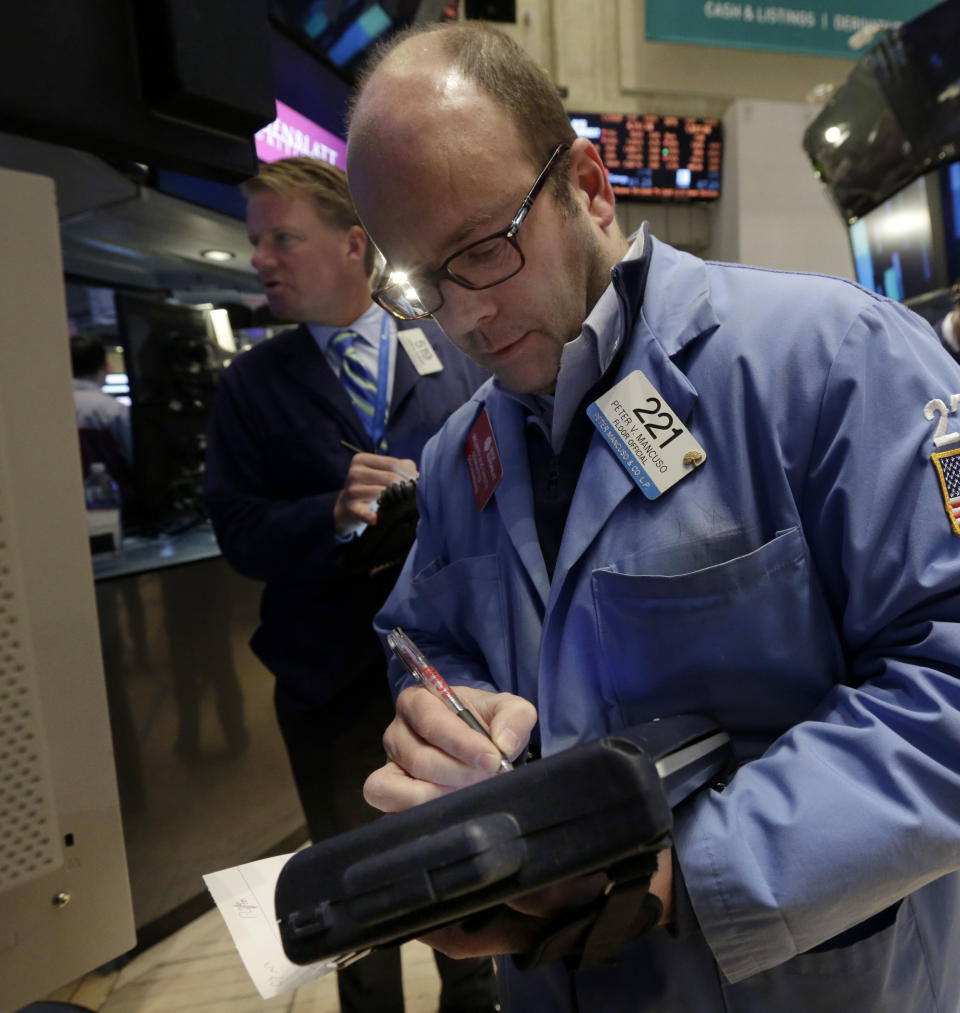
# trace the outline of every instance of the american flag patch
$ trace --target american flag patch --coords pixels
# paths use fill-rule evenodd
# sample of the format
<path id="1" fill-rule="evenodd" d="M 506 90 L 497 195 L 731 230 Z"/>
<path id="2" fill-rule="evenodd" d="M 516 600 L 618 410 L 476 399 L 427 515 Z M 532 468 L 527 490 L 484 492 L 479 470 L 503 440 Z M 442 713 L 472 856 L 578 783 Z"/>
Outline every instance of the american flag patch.
<path id="1" fill-rule="evenodd" d="M 932 454 L 931 457 L 937 472 L 946 508 L 954 534 L 960 536 L 960 448 Z"/>

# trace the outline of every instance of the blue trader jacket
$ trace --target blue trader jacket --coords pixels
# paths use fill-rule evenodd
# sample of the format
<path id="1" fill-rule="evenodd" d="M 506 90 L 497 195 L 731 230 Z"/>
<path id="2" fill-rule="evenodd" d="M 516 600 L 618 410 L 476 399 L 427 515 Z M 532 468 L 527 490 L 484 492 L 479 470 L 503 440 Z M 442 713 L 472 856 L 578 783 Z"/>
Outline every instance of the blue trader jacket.
<path id="1" fill-rule="evenodd" d="M 222 551 L 235 570 L 266 583 L 261 602 L 260 624 L 251 641 L 253 650 L 289 693 L 309 705 L 323 705 L 339 696 L 341 717 L 347 700 L 367 699 L 370 678 L 382 678 L 383 652 L 372 630 L 372 618 L 385 599 L 397 574 L 395 568 L 377 575 L 346 574 L 337 567 L 338 544 L 334 537 L 333 506 L 344 484 L 353 452 L 342 445 L 341 439 L 372 453 L 373 447 L 354 406 L 305 326 L 269 339 L 235 359 L 220 379 L 208 434 L 204 495 Z M 410 324 L 423 330 L 444 366 L 444 370 L 421 377 L 398 342 L 393 392 L 385 434 L 391 456 L 419 461 L 422 447 L 455 409 L 464 403 L 488 374 L 456 350 L 430 320 Z"/>
<path id="2" fill-rule="evenodd" d="M 656 500 L 646 499 L 598 433 L 593 435 L 575 491 L 551 581 L 538 546 L 520 402 L 488 382 L 425 449 L 417 544 L 377 622 L 380 629 L 403 625 L 450 682 L 518 693 L 536 704 L 545 754 L 654 717 L 699 710 L 713 715 L 731 732 L 740 766 L 724 789 L 703 790 L 676 813 L 675 850 L 696 919 L 676 938 L 661 927 L 623 950 L 616 966 L 568 975 L 561 963 L 521 974 L 504 961 L 504 1008 L 515 1011 L 817 1013 L 955 1013 L 960 1007 L 960 605 L 960 549 L 932 456 L 936 433 L 960 428 L 950 397 L 960 391 L 960 370 L 912 311 L 837 279 L 705 262 L 651 240 L 649 273 L 641 306 L 636 261 L 622 262 L 581 335 L 598 343 L 601 366 L 616 344 L 627 342 L 613 381 L 640 369 L 707 452 L 707 461 Z M 482 405 L 488 411 L 504 474 L 489 505 L 477 512 L 462 448 Z"/>

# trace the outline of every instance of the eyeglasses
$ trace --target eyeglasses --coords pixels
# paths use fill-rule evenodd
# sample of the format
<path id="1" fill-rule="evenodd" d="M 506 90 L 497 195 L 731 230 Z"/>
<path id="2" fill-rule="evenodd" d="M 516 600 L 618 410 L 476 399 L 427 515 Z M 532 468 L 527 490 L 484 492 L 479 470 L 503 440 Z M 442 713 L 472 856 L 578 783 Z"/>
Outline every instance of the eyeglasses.
<path id="1" fill-rule="evenodd" d="M 525 259 L 516 238 L 520 228 L 560 157 L 569 146 L 561 143 L 554 151 L 507 228 L 473 242 L 449 256 L 437 270 L 413 272 L 389 271 L 384 282 L 373 291 L 372 298 L 383 308 L 397 318 L 405 320 L 421 319 L 434 313 L 444 304 L 444 296 L 438 284 L 444 279 L 471 290 L 482 290 L 498 285 L 519 273 L 525 265 Z"/>

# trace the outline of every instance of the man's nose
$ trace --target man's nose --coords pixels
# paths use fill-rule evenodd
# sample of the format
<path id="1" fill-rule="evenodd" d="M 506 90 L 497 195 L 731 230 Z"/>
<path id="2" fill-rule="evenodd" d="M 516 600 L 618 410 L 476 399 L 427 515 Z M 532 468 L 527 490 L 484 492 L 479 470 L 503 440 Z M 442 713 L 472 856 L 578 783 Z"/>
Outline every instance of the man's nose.
<path id="1" fill-rule="evenodd" d="M 475 290 L 466 288 L 449 281 L 443 281 L 440 286 L 445 300 L 440 309 L 434 314 L 443 329 L 453 334 L 465 334 L 479 329 L 483 331 L 483 325 L 495 316 L 498 306 L 495 287 L 487 289 Z"/>
<path id="2" fill-rule="evenodd" d="M 269 247 L 265 244 L 260 243 L 256 246 L 251 257 L 251 264 L 254 269 L 259 272 L 274 263 L 275 259 L 269 251 Z"/>

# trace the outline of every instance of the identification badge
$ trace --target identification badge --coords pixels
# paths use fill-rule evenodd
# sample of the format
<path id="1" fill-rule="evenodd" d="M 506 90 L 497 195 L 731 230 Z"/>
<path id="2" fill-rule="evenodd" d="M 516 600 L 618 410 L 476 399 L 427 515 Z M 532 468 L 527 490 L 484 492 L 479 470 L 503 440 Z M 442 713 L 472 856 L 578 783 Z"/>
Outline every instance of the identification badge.
<path id="1" fill-rule="evenodd" d="M 706 453 L 643 373 L 637 370 L 627 376 L 587 408 L 588 416 L 614 452 L 621 464 L 648 499 L 656 499 L 706 460 Z"/>
<path id="2" fill-rule="evenodd" d="M 411 361 L 418 374 L 424 376 L 443 371 L 443 365 L 436 352 L 424 333 L 420 328 L 409 328 L 397 330 L 397 337 Z"/>
<path id="3" fill-rule="evenodd" d="M 463 451 L 468 466 L 473 493 L 477 510 L 482 511 L 490 499 L 502 477 L 503 471 L 499 453 L 488 415 L 484 408 L 469 432 Z"/>

